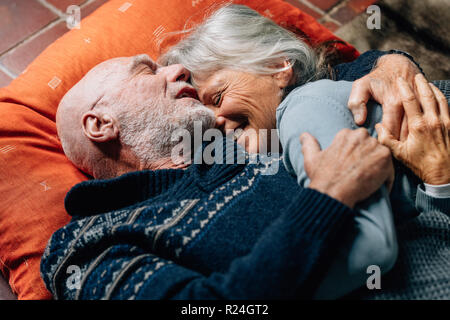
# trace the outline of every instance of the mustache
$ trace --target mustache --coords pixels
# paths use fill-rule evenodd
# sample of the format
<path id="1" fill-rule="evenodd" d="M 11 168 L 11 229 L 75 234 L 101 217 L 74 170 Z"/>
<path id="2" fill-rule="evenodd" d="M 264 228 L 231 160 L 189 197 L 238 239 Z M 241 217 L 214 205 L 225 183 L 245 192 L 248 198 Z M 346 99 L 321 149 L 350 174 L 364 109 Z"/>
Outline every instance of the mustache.
<path id="1" fill-rule="evenodd" d="M 197 91 L 192 85 L 186 82 L 182 81 L 176 81 L 178 82 L 170 83 L 168 87 L 166 95 L 170 98 L 172 99 L 176 99 L 183 95 L 184 94 L 197 100 L 199 100 L 198 96 Z"/>

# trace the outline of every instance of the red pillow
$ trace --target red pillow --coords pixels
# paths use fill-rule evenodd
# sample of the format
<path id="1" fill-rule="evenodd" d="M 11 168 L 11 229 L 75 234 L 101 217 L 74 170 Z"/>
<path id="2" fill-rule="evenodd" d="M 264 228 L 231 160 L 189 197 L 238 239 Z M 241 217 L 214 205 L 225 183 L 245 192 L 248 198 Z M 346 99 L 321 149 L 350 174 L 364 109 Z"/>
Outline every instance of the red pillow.
<path id="1" fill-rule="evenodd" d="M 53 232 L 67 223 L 70 218 L 66 213 L 63 204 L 64 196 L 72 186 L 86 179 L 65 157 L 56 134 L 55 115 L 58 103 L 64 94 L 91 68 L 102 61 L 115 57 L 146 53 L 156 59 L 158 55 L 157 40 L 161 33 L 183 29 L 186 18 L 192 17 L 192 21 L 201 21 L 209 7 L 217 1 L 207 0 L 182 1 L 176 0 L 111 0 L 81 22 L 81 29 L 73 29 L 51 45 L 16 79 L 8 87 L 0 89 L 0 219 L 0 268 L 19 299 L 47 299 L 51 298 L 40 277 L 39 269 L 40 259 L 48 240 Z M 316 22 L 313 18 L 281 0 L 240 0 L 234 2 L 247 5 L 283 25 L 302 30 L 308 37 L 319 42 L 337 39 L 332 33 Z M 340 45 L 339 49 L 349 61 L 359 54 L 351 45 Z"/>

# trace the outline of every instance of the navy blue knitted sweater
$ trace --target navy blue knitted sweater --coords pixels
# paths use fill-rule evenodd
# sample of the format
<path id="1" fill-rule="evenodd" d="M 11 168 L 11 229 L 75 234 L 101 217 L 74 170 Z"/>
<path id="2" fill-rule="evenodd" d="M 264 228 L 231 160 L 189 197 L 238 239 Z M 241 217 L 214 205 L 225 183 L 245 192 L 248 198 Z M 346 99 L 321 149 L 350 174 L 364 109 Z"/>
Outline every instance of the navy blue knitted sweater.
<path id="1" fill-rule="evenodd" d="M 57 299 L 246 299 L 311 297 L 339 244 L 346 226 L 351 222 L 354 213 L 351 209 L 331 198 L 314 190 L 301 188 L 293 177 L 288 174 L 279 158 L 272 158 L 272 168 L 278 166 L 277 174 L 265 174 L 267 163 L 259 161 L 250 161 L 248 155 L 244 164 L 191 165 L 187 170 L 166 170 L 134 172 L 109 180 L 93 180 L 80 183 L 71 189 L 65 200 L 66 209 L 73 218 L 69 224 L 55 233 L 50 240 L 41 262 L 41 273 L 47 287 Z M 349 79 L 351 73 L 357 78 L 371 70 L 375 60 L 382 52 L 369 53 L 348 66 L 336 68 L 339 79 Z M 235 157 L 244 155 L 228 145 L 225 149 Z M 355 64 L 360 64 L 359 74 L 350 71 Z"/>

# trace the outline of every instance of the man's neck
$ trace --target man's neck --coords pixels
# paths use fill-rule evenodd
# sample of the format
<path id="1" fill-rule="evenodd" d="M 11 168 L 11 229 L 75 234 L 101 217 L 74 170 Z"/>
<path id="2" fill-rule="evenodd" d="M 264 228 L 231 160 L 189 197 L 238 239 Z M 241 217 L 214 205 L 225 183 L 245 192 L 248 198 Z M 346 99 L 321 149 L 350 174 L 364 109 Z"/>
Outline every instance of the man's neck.
<path id="1" fill-rule="evenodd" d="M 144 166 L 142 170 L 148 169 L 149 170 L 171 169 L 184 169 L 188 167 L 190 165 L 184 163 L 176 164 L 173 162 L 171 158 L 161 158 L 163 159 L 159 159 L 156 161 L 147 166 Z"/>
<path id="2" fill-rule="evenodd" d="M 175 164 L 170 158 L 163 158 L 148 164 L 140 163 L 138 164 L 130 162 L 123 162 L 117 163 L 116 161 L 113 165 L 109 166 L 106 164 L 102 164 L 100 170 L 93 172 L 93 177 L 96 179 L 109 179 L 117 177 L 130 172 L 148 170 L 174 169 L 185 169 L 190 165 L 183 163 L 179 164 Z"/>

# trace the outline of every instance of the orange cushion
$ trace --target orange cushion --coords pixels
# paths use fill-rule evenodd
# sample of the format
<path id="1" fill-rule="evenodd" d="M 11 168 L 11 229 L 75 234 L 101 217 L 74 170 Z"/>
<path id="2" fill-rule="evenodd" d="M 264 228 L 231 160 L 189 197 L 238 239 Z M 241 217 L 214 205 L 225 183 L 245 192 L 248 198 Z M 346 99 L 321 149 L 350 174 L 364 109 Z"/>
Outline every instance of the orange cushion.
<path id="1" fill-rule="evenodd" d="M 158 55 L 157 40 L 161 33 L 183 29 L 187 17 L 193 17 L 193 21 L 200 21 L 214 0 L 181 1 L 177 0 L 111 0 L 81 22 L 81 29 L 73 29 L 52 44 L 16 79 L 7 87 L 0 90 L 0 268 L 19 299 L 47 299 L 51 298 L 40 277 L 39 268 L 40 258 L 51 234 L 70 220 L 64 209 L 63 202 L 66 193 L 74 185 L 86 179 L 65 157 L 56 135 L 55 114 L 60 99 L 87 71 L 100 62 L 113 57 L 146 53 L 156 59 Z M 330 32 L 319 24 L 311 17 L 281 0 L 240 0 L 235 2 L 248 5 L 283 25 L 300 29 L 312 39 L 318 42 L 336 39 Z M 358 56 L 358 52 L 350 45 L 342 45 L 338 48 L 350 60 Z"/>

